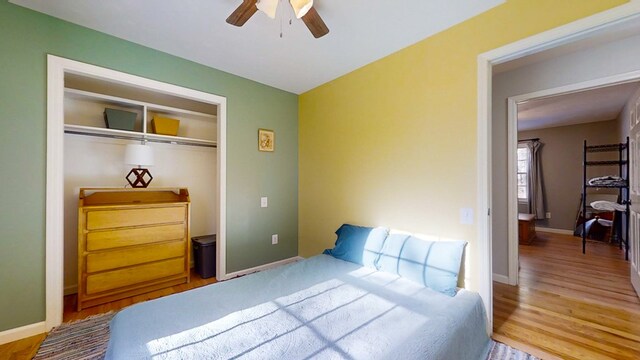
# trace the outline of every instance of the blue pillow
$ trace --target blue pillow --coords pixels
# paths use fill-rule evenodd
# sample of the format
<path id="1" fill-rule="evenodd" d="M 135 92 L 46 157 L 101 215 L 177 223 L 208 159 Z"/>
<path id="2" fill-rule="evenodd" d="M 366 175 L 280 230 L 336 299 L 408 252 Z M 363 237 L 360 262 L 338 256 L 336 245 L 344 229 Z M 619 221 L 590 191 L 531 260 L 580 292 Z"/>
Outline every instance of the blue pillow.
<path id="1" fill-rule="evenodd" d="M 386 239 L 380 256 L 377 262 L 377 268 L 381 271 L 396 274 L 450 296 L 454 296 L 457 291 L 458 274 L 460 269 L 463 252 L 467 243 L 463 241 L 429 241 L 404 234 L 391 234 Z"/>
<path id="2" fill-rule="evenodd" d="M 327 254 L 339 259 L 374 268 L 378 259 L 385 240 L 389 232 L 389 229 L 380 227 L 375 228 L 358 226 L 348 224 L 344 224 L 335 232 L 338 236 L 333 249 L 326 249 L 322 254 Z"/>

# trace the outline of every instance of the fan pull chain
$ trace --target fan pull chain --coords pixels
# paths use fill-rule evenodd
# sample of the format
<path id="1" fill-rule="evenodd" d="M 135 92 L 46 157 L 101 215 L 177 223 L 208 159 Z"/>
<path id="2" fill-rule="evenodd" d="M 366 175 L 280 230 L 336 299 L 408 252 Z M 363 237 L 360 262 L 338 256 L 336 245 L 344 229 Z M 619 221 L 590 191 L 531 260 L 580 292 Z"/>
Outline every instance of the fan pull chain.
<path id="1" fill-rule="evenodd" d="M 284 34 L 283 25 L 284 19 L 283 10 L 281 9 L 285 9 L 288 5 L 286 4 L 287 0 L 279 0 L 280 2 L 279 7 L 281 10 L 279 11 L 280 29 L 280 38 L 283 38 L 283 32 Z M 289 26 L 292 26 L 293 22 L 291 14 L 289 14 Z M 285 3 L 284 5 L 282 4 Z"/>

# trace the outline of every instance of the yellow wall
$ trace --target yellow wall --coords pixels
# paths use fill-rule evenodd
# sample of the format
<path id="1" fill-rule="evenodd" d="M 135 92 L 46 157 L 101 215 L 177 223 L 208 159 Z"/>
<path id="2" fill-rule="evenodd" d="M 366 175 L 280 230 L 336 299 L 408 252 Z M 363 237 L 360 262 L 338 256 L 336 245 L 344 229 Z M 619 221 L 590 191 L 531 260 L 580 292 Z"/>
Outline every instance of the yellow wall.
<path id="1" fill-rule="evenodd" d="M 622 0 L 511 0 L 483 14 L 301 95 L 299 105 L 299 249 L 300 256 L 312 256 L 331 246 L 335 239 L 334 231 L 344 222 L 366 225 L 385 225 L 392 228 L 469 241 L 470 268 L 467 272 L 470 288 L 477 288 L 474 254 L 476 225 L 460 225 L 459 208 L 467 207 L 476 208 L 476 187 L 477 55 L 492 49 L 627 2 Z"/>

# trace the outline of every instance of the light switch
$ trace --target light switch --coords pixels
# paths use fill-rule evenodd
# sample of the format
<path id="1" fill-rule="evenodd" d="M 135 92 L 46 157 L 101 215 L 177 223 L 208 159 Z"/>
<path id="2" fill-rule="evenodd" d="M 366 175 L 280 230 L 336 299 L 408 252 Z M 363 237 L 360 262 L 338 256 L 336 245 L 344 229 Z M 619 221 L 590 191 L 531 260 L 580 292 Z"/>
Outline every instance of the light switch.
<path id="1" fill-rule="evenodd" d="M 467 225 L 471 225 L 474 223 L 473 214 L 473 209 L 471 208 L 461 208 L 460 211 L 460 223 L 463 224 Z"/>
<path id="2" fill-rule="evenodd" d="M 267 208 L 268 206 L 268 198 L 266 197 L 261 197 L 261 207 L 263 208 Z"/>
<path id="3" fill-rule="evenodd" d="M 273 234 L 272 237 L 272 243 L 273 245 L 278 244 L 278 234 Z"/>

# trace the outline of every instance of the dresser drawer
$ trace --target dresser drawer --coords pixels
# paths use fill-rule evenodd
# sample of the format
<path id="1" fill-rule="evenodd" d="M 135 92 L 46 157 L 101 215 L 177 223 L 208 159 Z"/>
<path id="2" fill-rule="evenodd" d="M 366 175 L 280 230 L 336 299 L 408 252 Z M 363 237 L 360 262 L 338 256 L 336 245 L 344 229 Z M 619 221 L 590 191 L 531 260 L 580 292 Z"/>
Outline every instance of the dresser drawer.
<path id="1" fill-rule="evenodd" d="M 166 241 L 181 239 L 186 237 L 186 224 L 175 224 L 173 225 L 164 225 L 141 228 L 89 232 L 86 236 L 86 250 L 91 251 L 111 249 L 127 246 L 149 244 Z"/>
<path id="2" fill-rule="evenodd" d="M 186 266 L 184 258 L 178 258 L 123 269 L 110 271 L 97 274 L 91 274 L 86 276 L 86 294 L 89 295 L 116 289 L 167 277 L 174 275 L 186 274 Z"/>
<path id="3" fill-rule="evenodd" d="M 146 208 L 140 209 L 128 209 L 100 210 L 88 211 L 86 214 L 86 226 L 88 230 L 107 229 L 112 228 L 149 225 L 176 222 L 185 222 L 186 207 L 180 206 L 178 207 Z"/>
<path id="4" fill-rule="evenodd" d="M 186 249 L 186 241 L 179 241 L 161 244 L 142 246 L 130 249 L 125 249 L 113 251 L 94 253 L 88 254 L 86 260 L 86 272 L 91 273 L 142 264 L 171 258 L 184 257 Z"/>

